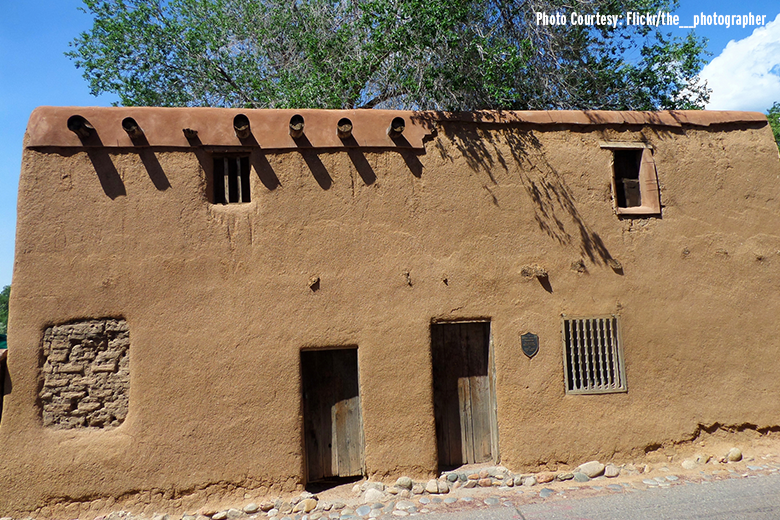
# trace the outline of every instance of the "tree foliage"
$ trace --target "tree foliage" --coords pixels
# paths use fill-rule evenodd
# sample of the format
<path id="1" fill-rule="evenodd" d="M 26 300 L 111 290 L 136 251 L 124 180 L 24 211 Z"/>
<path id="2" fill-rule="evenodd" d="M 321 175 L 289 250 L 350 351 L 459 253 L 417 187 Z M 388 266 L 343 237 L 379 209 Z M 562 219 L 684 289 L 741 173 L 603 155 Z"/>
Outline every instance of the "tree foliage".
<path id="1" fill-rule="evenodd" d="M 76 38 L 68 54 L 83 71 L 93 94 L 116 93 L 123 105 L 188 106 L 240 106 L 262 108 L 343 108 L 372 107 L 466 110 L 489 108 L 516 109 L 577 108 L 610 109 L 702 108 L 709 94 L 696 75 L 703 64 L 704 42 L 691 35 L 684 39 L 672 39 L 646 26 L 537 26 L 536 12 L 625 14 L 626 10 L 649 12 L 674 9 L 673 0 L 287 0 L 83 0 L 94 19 L 93 27 Z"/>
<path id="2" fill-rule="evenodd" d="M 8 315 L 9 310 L 10 286 L 5 286 L 0 293 L 0 335 L 5 335 L 7 331 Z"/>
<path id="3" fill-rule="evenodd" d="M 772 129 L 774 138 L 780 150 L 780 102 L 775 102 L 771 108 L 767 112 L 767 118 Z"/>

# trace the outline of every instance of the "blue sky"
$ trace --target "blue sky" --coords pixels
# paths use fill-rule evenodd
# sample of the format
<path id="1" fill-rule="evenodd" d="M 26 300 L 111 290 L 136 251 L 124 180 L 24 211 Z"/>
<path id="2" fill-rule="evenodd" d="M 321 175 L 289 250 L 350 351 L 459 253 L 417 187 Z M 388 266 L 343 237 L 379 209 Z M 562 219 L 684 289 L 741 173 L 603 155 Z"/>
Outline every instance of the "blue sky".
<path id="1" fill-rule="evenodd" d="M 110 95 L 93 98 L 80 73 L 63 53 L 68 50 L 68 44 L 77 34 L 91 27 L 90 17 L 79 11 L 81 0 L 0 0 L 0 136 L 0 286 L 11 284 L 16 214 L 16 201 L 23 137 L 29 115 L 35 107 L 43 105 L 68 106 L 109 106 L 116 98 Z M 767 25 L 761 28 L 751 27 L 699 26 L 695 34 L 709 38 L 710 62 L 702 72 L 713 92 L 709 109 L 721 109 L 766 111 L 774 101 L 780 101 L 780 6 L 776 0 L 682 0 L 680 7 L 671 14 L 680 16 L 679 25 L 693 25 L 695 15 L 741 15 L 749 13 L 766 16 Z M 670 28 L 672 34 L 685 35 L 689 30 Z"/>

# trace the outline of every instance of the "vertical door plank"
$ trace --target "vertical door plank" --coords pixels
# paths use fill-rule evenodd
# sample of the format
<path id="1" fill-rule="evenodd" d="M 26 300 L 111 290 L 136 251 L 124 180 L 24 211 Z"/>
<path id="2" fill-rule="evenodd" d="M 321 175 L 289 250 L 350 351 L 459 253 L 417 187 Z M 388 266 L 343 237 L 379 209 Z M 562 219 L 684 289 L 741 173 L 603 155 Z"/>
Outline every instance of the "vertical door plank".
<path id="1" fill-rule="evenodd" d="M 471 411 L 473 440 L 474 445 L 473 449 L 474 457 L 473 462 L 478 463 L 492 460 L 491 445 L 492 434 L 491 430 L 490 397 L 488 376 L 473 376 L 469 378 L 470 384 Z"/>
<path id="2" fill-rule="evenodd" d="M 336 430 L 336 439 L 338 467 L 338 475 L 342 477 L 362 475 L 362 438 L 360 424 L 359 397 L 355 397 L 340 401 L 334 405 Z"/>
<path id="3" fill-rule="evenodd" d="M 331 350 L 333 361 L 333 367 L 331 387 L 335 390 L 333 409 L 334 422 L 334 434 L 333 443 L 335 467 L 334 474 L 341 477 L 362 475 L 362 427 L 360 411 L 357 353 L 356 349 Z"/>
<path id="4" fill-rule="evenodd" d="M 489 461 L 492 457 L 491 450 L 492 426 L 491 415 L 491 401 L 489 378 L 489 323 L 462 323 L 461 340 L 465 346 L 468 358 L 468 373 L 470 384 L 471 418 L 470 416 L 473 444 L 473 458 L 469 461 L 476 463 Z"/>
<path id="5" fill-rule="evenodd" d="M 331 408 L 333 402 L 335 398 L 335 390 L 329 380 L 332 376 L 334 368 L 333 363 L 333 359 L 329 351 L 318 351 L 312 353 L 316 355 L 318 372 L 316 377 L 317 385 L 320 421 L 318 427 L 322 441 L 320 446 L 321 452 L 320 463 L 323 469 L 323 477 L 329 477 L 337 475 L 336 469 L 333 463 L 333 444 Z"/>
<path id="6" fill-rule="evenodd" d="M 304 432 L 308 471 L 307 477 L 310 481 L 322 479 L 328 475 L 329 459 L 328 465 L 324 465 L 324 460 L 330 438 L 330 413 L 329 408 L 323 401 L 323 390 L 321 382 L 321 364 L 316 352 L 303 352 L 301 356 L 302 362 L 302 369 L 304 400 Z M 327 411 L 328 417 L 323 416 Z"/>
<path id="7" fill-rule="evenodd" d="M 431 329 L 432 339 L 432 365 L 434 392 L 434 409 L 437 437 L 437 445 L 439 457 L 439 465 L 444 466 L 456 466 L 463 463 L 459 398 L 458 387 L 458 378 L 464 363 L 461 354 L 457 331 L 451 324 L 434 324 Z"/>
<path id="8" fill-rule="evenodd" d="M 431 330 L 432 352 L 432 368 L 434 403 L 434 414 L 437 437 L 437 447 L 439 464 L 443 466 L 450 466 L 450 442 L 449 437 L 450 433 L 448 417 L 451 413 L 451 399 L 448 395 L 446 380 L 447 374 L 444 364 L 444 327 L 433 324 Z"/>
<path id="9" fill-rule="evenodd" d="M 331 406 L 331 433 L 332 445 L 330 465 L 330 471 L 333 476 L 340 475 L 339 471 L 341 459 L 346 452 L 346 446 L 342 446 L 346 441 L 344 434 L 346 415 L 344 401 L 339 401 Z"/>
<path id="10" fill-rule="evenodd" d="M 460 413 L 459 414 L 461 433 L 462 461 L 466 463 L 470 463 L 474 462 L 474 434 L 472 426 L 472 420 L 470 379 L 467 377 L 462 377 L 458 379 L 458 392 Z"/>
<path id="11" fill-rule="evenodd" d="M 434 414 L 439 465 L 448 465 L 449 454 L 448 433 L 445 427 L 446 419 L 446 407 L 444 402 L 446 391 L 445 385 L 443 379 L 445 375 L 440 364 L 443 339 L 442 334 L 442 327 L 435 325 L 431 325 L 431 342 L 432 372 Z"/>

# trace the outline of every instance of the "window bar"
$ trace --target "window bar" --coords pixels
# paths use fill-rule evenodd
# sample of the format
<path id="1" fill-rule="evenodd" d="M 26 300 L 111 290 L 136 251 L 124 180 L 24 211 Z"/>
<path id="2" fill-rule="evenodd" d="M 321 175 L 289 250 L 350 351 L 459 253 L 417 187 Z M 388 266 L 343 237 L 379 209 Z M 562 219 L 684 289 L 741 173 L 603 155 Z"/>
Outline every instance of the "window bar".
<path id="1" fill-rule="evenodd" d="M 593 338 L 591 328 L 591 318 L 586 320 L 588 327 L 587 331 L 588 333 L 588 338 L 589 347 L 592 353 L 593 381 L 593 386 L 597 388 L 601 386 L 599 367 L 599 361 L 600 356 Z"/>
<path id="2" fill-rule="evenodd" d="M 587 374 L 587 378 L 585 378 L 585 388 L 593 386 L 593 354 L 588 343 L 588 339 L 585 333 L 585 320 L 580 320 L 580 341 L 585 351 L 585 373 Z"/>
<path id="3" fill-rule="evenodd" d="M 594 357 L 595 353 L 592 347 L 588 333 L 588 319 L 582 319 L 580 323 L 582 338 L 583 343 L 585 347 L 587 355 L 588 367 L 589 371 L 588 372 L 589 377 L 588 380 L 588 387 L 593 387 L 596 382 L 596 372 L 595 359 Z"/>
<path id="4" fill-rule="evenodd" d="M 577 364 L 578 362 L 576 353 L 573 345 L 572 329 L 570 320 L 564 320 L 565 332 L 565 336 L 567 356 L 570 362 L 568 366 L 568 369 L 570 373 L 569 386 L 570 384 L 570 390 L 575 390 L 578 388 L 579 372 Z"/>
<path id="5" fill-rule="evenodd" d="M 600 384 L 599 380 L 598 363 L 597 355 L 598 353 L 593 342 L 592 334 L 590 336 L 590 319 L 585 319 L 587 320 L 583 320 L 587 326 L 586 331 L 586 339 L 588 343 L 588 347 L 591 353 L 590 360 L 591 358 L 592 376 L 592 381 L 591 386 L 596 389 Z"/>
<path id="6" fill-rule="evenodd" d="M 588 341 L 586 327 L 586 320 L 580 320 L 580 332 L 582 336 L 582 340 L 586 353 L 587 371 L 588 377 L 586 383 L 588 387 L 593 387 L 595 383 L 595 370 L 593 354 L 593 350 Z"/>
<path id="7" fill-rule="evenodd" d="M 229 203 L 230 201 L 229 172 L 229 162 L 227 156 L 223 160 L 223 172 L 224 194 L 224 203 Z"/>
<path id="8" fill-rule="evenodd" d="M 577 320 L 572 320 L 571 325 L 571 336 L 574 341 L 574 351 L 577 352 L 577 368 L 579 368 L 579 383 L 577 386 L 577 391 L 585 385 L 585 375 L 582 369 L 582 347 L 580 344 L 580 338 L 577 329 Z"/>
<path id="9" fill-rule="evenodd" d="M 580 385 L 580 389 L 587 388 L 590 375 L 588 371 L 588 348 L 582 340 L 582 320 L 574 320 L 575 330 L 577 341 L 577 347 L 580 353 L 580 370 L 582 370 L 582 385 Z"/>
<path id="10" fill-rule="evenodd" d="M 597 387 L 602 388 L 605 382 L 603 367 L 603 353 L 600 347 L 597 336 L 594 332 L 594 326 L 598 326 L 598 319 L 588 319 L 592 346 L 595 353 L 594 360 L 596 364 L 596 377 L 598 380 Z"/>
<path id="11" fill-rule="evenodd" d="M 590 348 L 593 353 L 593 386 L 599 388 L 601 387 L 601 374 L 599 365 L 601 361 L 601 354 L 593 338 L 593 331 L 590 326 L 594 320 L 588 319 L 588 340 L 589 345 L 590 343 Z"/>
<path id="12" fill-rule="evenodd" d="M 600 340 L 604 353 L 605 359 L 604 368 L 609 388 L 614 388 L 614 373 L 612 369 L 612 354 L 603 331 L 606 320 L 601 319 L 599 324 L 600 336 Z"/>
<path id="13" fill-rule="evenodd" d="M 566 334 L 565 338 L 566 342 L 566 348 L 571 360 L 571 364 L 569 368 L 571 371 L 572 376 L 571 381 L 571 390 L 576 390 L 579 385 L 579 372 L 577 369 L 577 362 L 578 362 L 573 340 L 572 329 L 572 325 L 570 320 L 565 320 Z"/>
<path id="14" fill-rule="evenodd" d="M 614 389 L 614 372 L 612 369 L 613 356 L 605 334 L 606 320 L 604 319 L 600 319 L 598 324 L 599 334 L 599 340 L 601 348 L 604 354 L 604 370 L 606 375 L 606 379 L 605 381 L 608 387 Z"/>
<path id="15" fill-rule="evenodd" d="M 566 356 L 566 386 L 569 391 L 574 390 L 574 381 L 577 376 L 574 370 L 574 354 L 571 348 L 571 336 L 569 324 L 569 320 L 563 319 L 563 349 Z"/>
<path id="16" fill-rule="evenodd" d="M 611 340 L 612 335 L 613 325 L 616 324 L 616 320 L 610 319 L 608 322 L 609 326 L 610 336 L 610 350 L 611 368 L 614 374 L 613 379 L 616 388 L 622 387 L 621 374 L 621 369 L 619 363 L 619 354 L 616 347 L 615 343 Z"/>
<path id="17" fill-rule="evenodd" d="M 615 370 L 617 375 L 618 385 L 620 387 L 624 387 L 625 385 L 624 381 L 621 379 L 625 377 L 622 366 L 621 354 L 618 349 L 618 329 L 617 320 L 613 317 L 614 332 L 615 330 L 614 336 L 615 338 L 613 342 L 615 346 L 614 349 L 614 358 Z"/>
<path id="18" fill-rule="evenodd" d="M 621 386 L 621 382 L 619 380 L 620 376 L 618 368 L 617 350 L 615 347 L 615 322 L 614 318 L 607 320 L 609 332 L 609 346 L 612 353 L 612 366 L 615 373 L 617 377 L 615 383 L 617 383 L 617 386 Z"/>
<path id="19" fill-rule="evenodd" d="M 241 160 L 237 158 L 236 163 L 236 174 L 237 196 L 237 202 L 243 202 L 242 191 Z"/>
<path id="20" fill-rule="evenodd" d="M 604 340 L 601 336 L 601 324 L 605 322 L 602 318 L 595 319 L 596 333 L 593 339 L 596 348 L 599 352 L 599 369 L 601 372 L 601 388 L 604 389 L 609 388 L 610 384 L 612 381 L 609 376 L 609 367 L 607 366 L 609 361 L 609 355 Z"/>

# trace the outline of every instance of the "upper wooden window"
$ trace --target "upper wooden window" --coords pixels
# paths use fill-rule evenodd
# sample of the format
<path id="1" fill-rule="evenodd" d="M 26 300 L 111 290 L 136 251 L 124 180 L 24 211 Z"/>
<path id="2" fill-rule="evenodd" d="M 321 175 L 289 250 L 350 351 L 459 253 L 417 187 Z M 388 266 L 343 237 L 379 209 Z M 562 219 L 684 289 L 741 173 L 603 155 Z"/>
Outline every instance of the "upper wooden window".
<path id="1" fill-rule="evenodd" d="M 645 143 L 637 142 L 601 142 L 601 148 L 612 150 L 612 188 L 614 208 L 616 213 L 620 215 L 661 215 L 660 197 L 656 168 L 651 147 Z"/>

